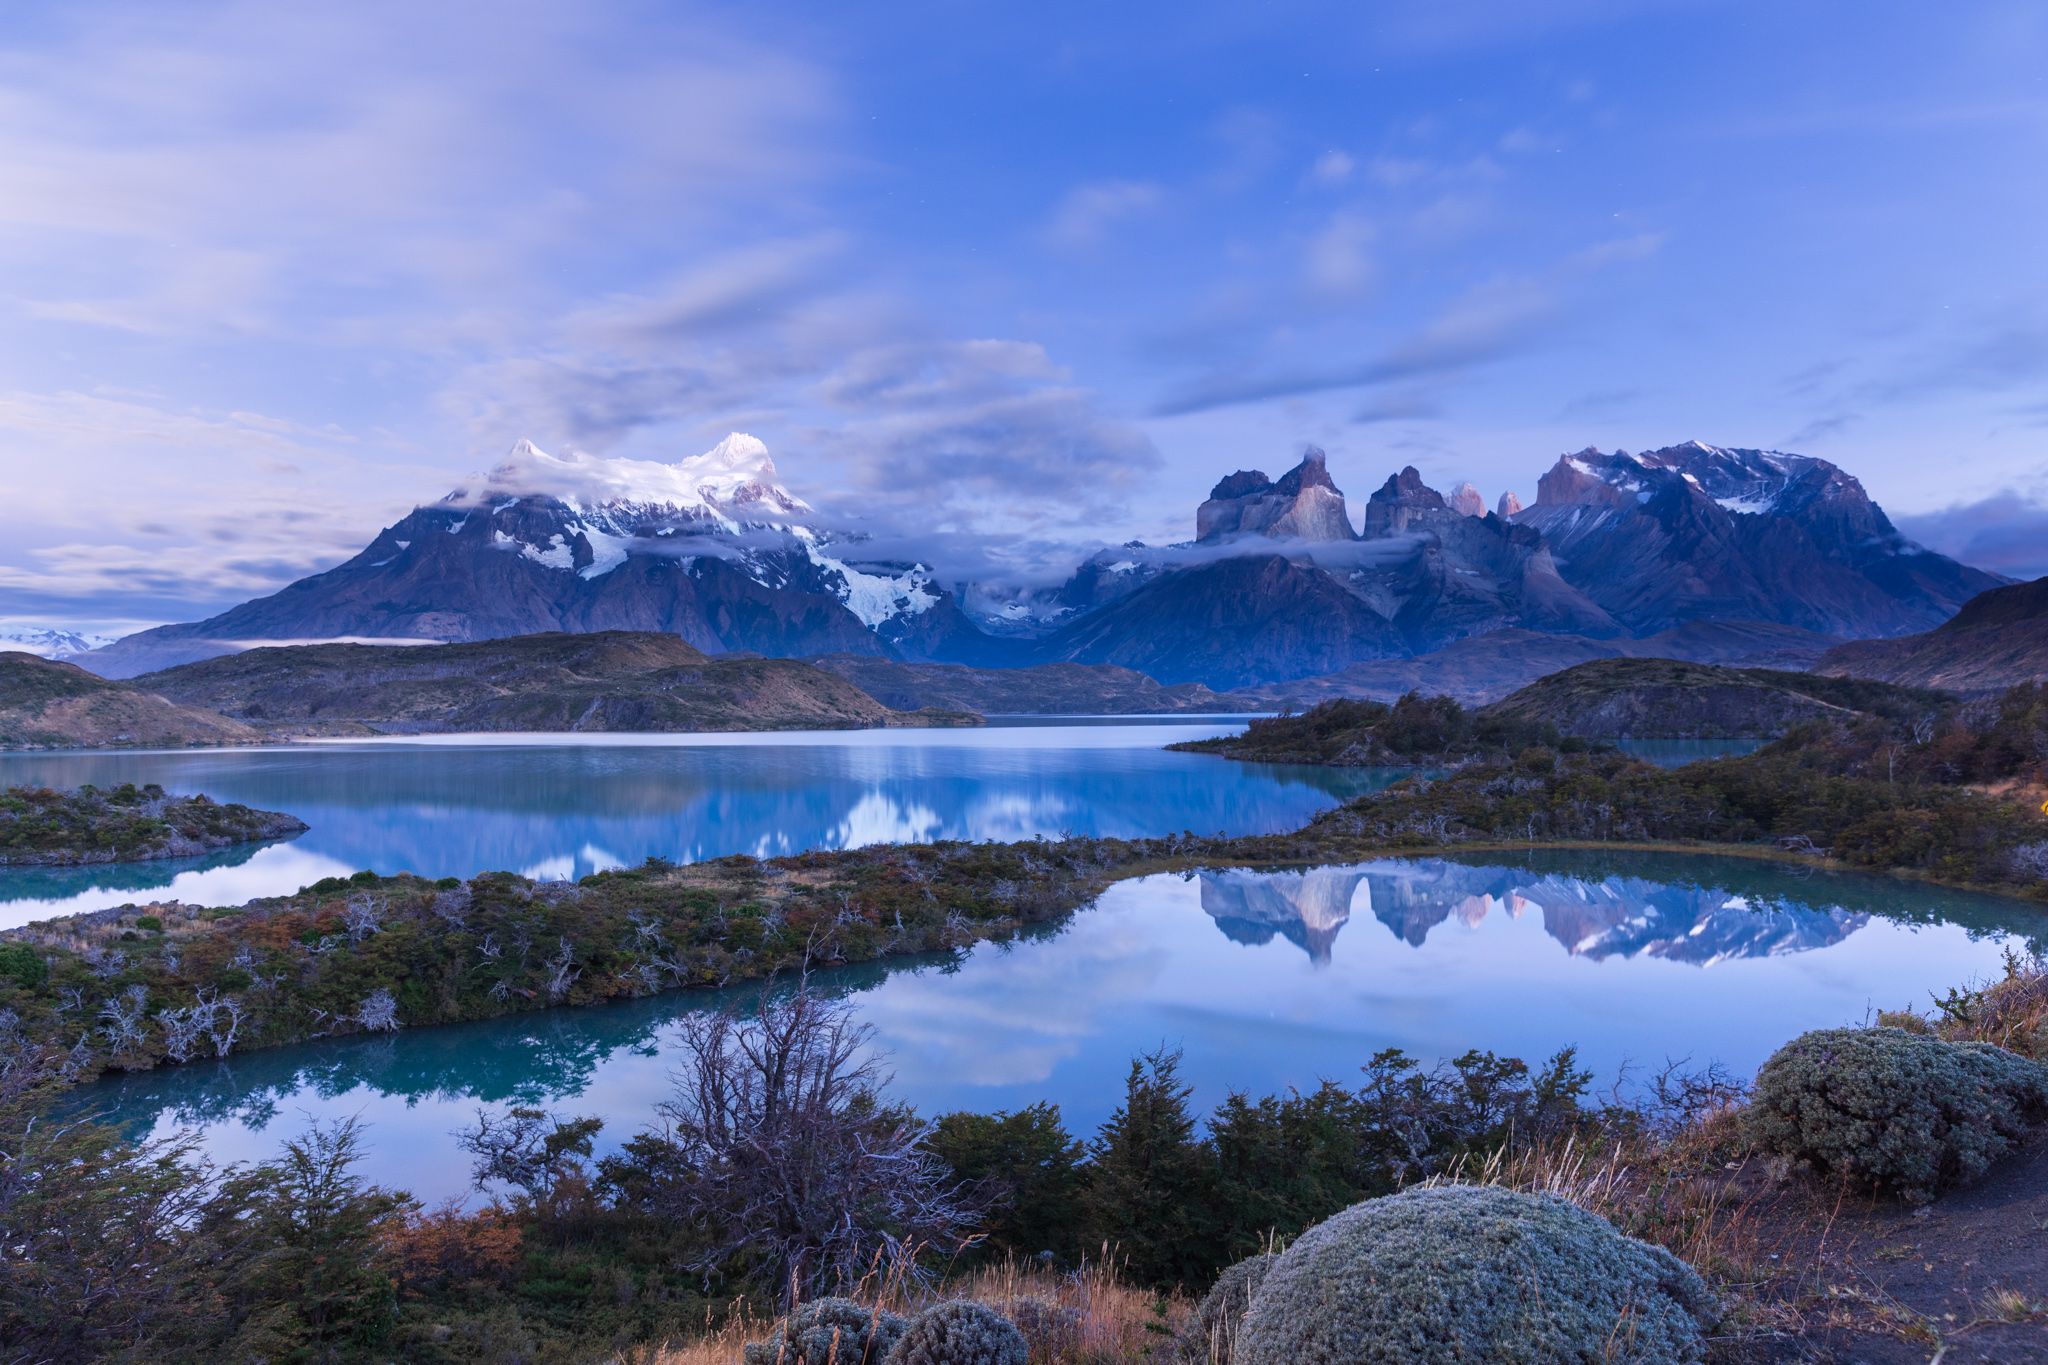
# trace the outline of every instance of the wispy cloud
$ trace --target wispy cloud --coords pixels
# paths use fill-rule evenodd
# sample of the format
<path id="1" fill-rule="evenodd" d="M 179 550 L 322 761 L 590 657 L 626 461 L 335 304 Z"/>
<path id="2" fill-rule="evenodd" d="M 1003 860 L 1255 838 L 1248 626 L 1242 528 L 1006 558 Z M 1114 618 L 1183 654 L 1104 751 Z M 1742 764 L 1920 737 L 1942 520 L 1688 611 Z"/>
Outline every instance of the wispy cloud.
<path id="1" fill-rule="evenodd" d="M 1160 186 L 1146 181 L 1106 180 L 1077 186 L 1067 192 L 1053 211 L 1045 233 L 1048 242 L 1065 249 L 1083 249 L 1097 245 L 1119 224 L 1159 207 L 1164 196 Z"/>

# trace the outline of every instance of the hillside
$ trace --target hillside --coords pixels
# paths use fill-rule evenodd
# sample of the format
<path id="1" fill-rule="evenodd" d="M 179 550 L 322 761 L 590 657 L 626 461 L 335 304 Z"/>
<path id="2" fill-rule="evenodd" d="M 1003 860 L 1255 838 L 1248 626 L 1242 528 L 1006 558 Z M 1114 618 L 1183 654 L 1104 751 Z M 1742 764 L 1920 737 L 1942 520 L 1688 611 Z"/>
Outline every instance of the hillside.
<path id="1" fill-rule="evenodd" d="M 74 664 L 17 651 L 0 652 L 0 748 L 36 748 L 90 746 L 176 747 L 261 742 L 262 732 L 212 711 L 176 703 L 141 687 L 107 681 Z"/>
<path id="2" fill-rule="evenodd" d="M 1680 659 L 1745 667 L 1802 668 L 1842 641 L 1835 637 L 1775 623 L 1695 621 L 1639 639 L 1599 639 L 1510 628 L 1468 637 L 1425 655 L 1357 663 L 1330 674 L 1242 689 L 1239 694 L 1272 709 L 1288 702 L 1310 705 L 1335 698 L 1359 698 L 1390 702 L 1411 691 L 1451 697 L 1468 706 L 1489 704 L 1540 678 L 1594 659 L 1635 657 Z"/>
<path id="3" fill-rule="evenodd" d="M 1948 695 L 1854 679 L 1827 678 L 1763 669 L 1736 669 L 1669 659 L 1610 659 L 1581 664 L 1535 682 L 1485 709 L 1486 716 L 1531 726 L 1555 725 L 1562 733 L 1590 739 L 1769 739 L 1810 720 L 1848 720 L 1866 712 L 1900 718 L 1910 713 L 1939 711 L 1955 700 Z"/>
<path id="4" fill-rule="evenodd" d="M 1931 631 L 1887 640 L 1857 640 L 1832 648 L 1811 666 L 1816 673 L 1873 678 L 1912 686 L 1938 687 L 1968 694 L 1988 694 L 2022 683 L 2048 678 L 2048 578 L 1990 589 L 1970 599 L 1953 618 Z"/>
<path id="5" fill-rule="evenodd" d="M 181 701 L 211 706 L 275 733 L 407 733 L 496 731 L 679 732 L 980 724 L 979 718 L 960 712 L 891 710 L 837 675 L 795 659 L 711 659 L 673 634 L 605 630 L 586 634 L 547 633 L 452 645 L 382 646 L 339 644 L 261 648 L 145 674 L 135 682 Z"/>
<path id="6" fill-rule="evenodd" d="M 976 668 L 958 664 L 900 663 L 871 656 L 840 653 L 817 656 L 806 661 L 841 676 L 884 705 L 904 710 L 932 707 L 989 714 L 1121 715 L 1252 711 L 1264 708 L 1258 700 L 1247 696 L 1218 693 L 1198 682 L 1163 686 L 1145 674 L 1116 666 L 1063 663 L 1004 669 Z"/>

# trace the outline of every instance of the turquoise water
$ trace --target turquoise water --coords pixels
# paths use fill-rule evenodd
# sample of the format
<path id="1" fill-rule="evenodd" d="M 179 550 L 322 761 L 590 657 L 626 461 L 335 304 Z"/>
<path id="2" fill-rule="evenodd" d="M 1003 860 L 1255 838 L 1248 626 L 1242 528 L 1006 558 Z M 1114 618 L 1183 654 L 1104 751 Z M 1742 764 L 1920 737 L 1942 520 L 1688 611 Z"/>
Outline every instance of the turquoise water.
<path id="1" fill-rule="evenodd" d="M 2048 943 L 2048 920 L 2023 902 L 1725 857 L 1556 851 L 1515 858 L 1393 860 L 1296 872 L 1223 871 L 1155 876 L 1121 883 L 1063 925 L 945 958 L 844 969 L 816 979 L 851 1000 L 889 1056 L 897 1094 L 927 1113 L 1058 1101 L 1072 1129 L 1087 1133 L 1116 1105 L 1130 1057 L 1164 1044 L 1185 1049 L 1184 1072 L 1205 1111 L 1235 1087 L 1261 1095 L 1330 1078 L 1351 1084 L 1374 1051 L 1398 1046 L 1429 1063 L 1479 1047 L 1537 1062 L 1570 1043 L 1606 1084 L 1627 1085 L 1670 1059 L 1720 1063 L 1746 1076 L 1781 1042 L 1808 1028 L 1850 1023 L 2000 970 L 2002 954 Z M 358 1115 L 370 1124 L 369 1174 L 429 1198 L 465 1195 L 468 1169 L 449 1136 L 479 1108 L 529 1102 L 606 1118 L 609 1145 L 648 1125 L 671 1082 L 673 1020 L 720 1002 L 712 993 L 686 993 L 596 1008 L 312 1045 L 99 1082 L 80 1097 L 140 1134 L 197 1124 L 216 1159 L 260 1159 L 310 1120 Z"/>
<path id="2" fill-rule="evenodd" d="M 0 755 L 0 784 L 111 785 L 128 780 L 294 814 L 312 827 L 298 839 L 196 859 L 89 868 L 0 870 L 0 927 L 142 899 L 233 905 L 367 867 L 441 877 L 508 868 L 541 879 L 574 878 L 658 855 L 682 861 L 738 853 L 765 855 L 893 841 L 1018 839 L 1074 833 L 1121 836 L 1286 831 L 1355 793 L 1384 786 L 1402 773 L 1246 764 L 1162 750 L 1166 742 L 1235 732 L 1243 721 L 1207 719 L 1168 723 L 1017 720 L 966 730 L 890 730 L 698 735 L 476 736 L 223 750 Z"/>

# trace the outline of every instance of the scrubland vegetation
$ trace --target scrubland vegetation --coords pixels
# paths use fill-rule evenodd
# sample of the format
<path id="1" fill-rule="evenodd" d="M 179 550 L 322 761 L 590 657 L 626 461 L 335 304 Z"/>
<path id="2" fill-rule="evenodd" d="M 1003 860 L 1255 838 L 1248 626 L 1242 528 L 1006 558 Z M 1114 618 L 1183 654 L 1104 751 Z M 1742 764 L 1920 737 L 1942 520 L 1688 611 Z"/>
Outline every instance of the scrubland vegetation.
<path id="1" fill-rule="evenodd" d="M 1630 1098 L 1598 1094 L 1567 1048 L 1540 1067 L 1478 1051 L 1429 1071 L 1391 1051 L 1309 1094 L 1229 1097 L 1207 1116 L 1194 1113 L 1171 1052 L 1134 1060 L 1121 1106 L 1095 1134 L 1068 1134 L 1055 1107 L 923 1118 L 891 1099 L 847 1010 L 804 988 L 693 1022 L 662 1125 L 593 1160 L 598 1120 L 531 1109 L 481 1115 L 462 1137 L 490 1204 L 430 1209 L 354 1174 L 364 1135 L 350 1124 L 310 1130 L 256 1167 L 212 1169 L 185 1140 L 135 1144 L 92 1122 L 52 1118 L 67 1062 L 6 1019 L 0 1042 L 0 1346 L 8 1359 L 70 1361 L 734 1362 L 855 1360 L 854 1318 L 923 1344 L 896 1365 L 991 1359 L 1060 1362 L 1198 1362 L 1216 1359 L 1279 1360 L 1296 1340 L 1405 1330 L 1428 1296 L 1405 1286 L 1401 1247 L 1448 1237 L 1479 1205 L 1415 1194 L 1480 1186 L 1540 1197 L 1485 1214 L 1527 1227 L 1469 1275 L 1537 1275 L 1545 1289 L 1539 1319 L 1505 1308 L 1458 1328 L 1472 1336 L 1527 1331 L 1559 1348 L 1625 1326 L 1644 1360 L 1739 1359 L 1742 1344 L 1798 1320 L 1820 1292 L 1767 1259 L 1730 1169 L 1765 1171 L 1764 1186 L 1817 1181 L 1860 1196 L 1918 1199 L 1975 1173 L 1962 1147 L 1993 1157 L 2047 1119 L 2048 976 L 2015 958 L 2006 977 L 1867 1029 L 1804 1036 L 1767 1064 L 1755 1098 L 1729 1076 L 1668 1070 Z M 1790 1132 L 1776 1117 L 1826 1102 L 1847 1118 L 1857 1091 L 1897 1090 L 1899 1066 L 1957 1073 L 1940 1126 L 1908 1104 L 1858 1112 L 1859 1150 L 1886 1153 L 1892 1164 L 1836 1162 L 1810 1122 Z M 1358 1257 L 1373 1292 L 1327 1323 L 1282 1299 L 1304 1257 L 1337 1276 Z M 1250 1313 L 1197 1300 L 1220 1279 Z M 838 1296 L 855 1307 L 789 1312 Z"/>

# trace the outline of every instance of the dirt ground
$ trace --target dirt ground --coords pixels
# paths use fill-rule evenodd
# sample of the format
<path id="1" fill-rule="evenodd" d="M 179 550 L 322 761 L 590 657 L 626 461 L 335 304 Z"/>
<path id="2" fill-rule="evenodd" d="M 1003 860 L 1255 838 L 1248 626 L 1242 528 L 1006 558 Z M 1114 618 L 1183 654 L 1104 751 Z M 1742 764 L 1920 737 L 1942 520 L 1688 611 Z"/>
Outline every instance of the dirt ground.
<path id="1" fill-rule="evenodd" d="M 1718 1357 L 1734 1365 L 1805 1361 L 1818 1365 L 1948 1365 L 2048 1365 L 2048 1139 L 2009 1157 L 1976 1182 L 1919 1209 L 1890 1198 L 1848 1195 L 1823 1183 L 1796 1178 L 1778 1185 L 1748 1166 L 1731 1179 L 1730 1192 L 1743 1194 L 1729 1220 L 1738 1223 L 1762 1273 L 1752 1293 L 1769 1332 L 1739 1343 L 1727 1342 Z"/>

